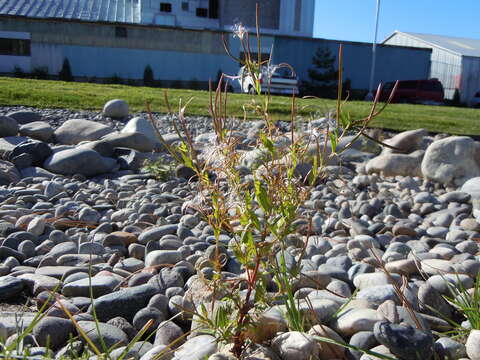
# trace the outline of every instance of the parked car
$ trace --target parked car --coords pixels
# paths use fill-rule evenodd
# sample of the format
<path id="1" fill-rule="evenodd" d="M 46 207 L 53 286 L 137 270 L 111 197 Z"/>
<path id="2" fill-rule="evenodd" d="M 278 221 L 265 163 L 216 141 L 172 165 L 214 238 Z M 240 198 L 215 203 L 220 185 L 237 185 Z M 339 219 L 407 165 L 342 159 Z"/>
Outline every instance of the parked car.
<path id="1" fill-rule="evenodd" d="M 470 100 L 469 105 L 470 106 L 476 108 L 480 108 L 480 89 L 479 91 L 475 93 L 472 99 Z"/>
<path id="2" fill-rule="evenodd" d="M 425 80 L 405 80 L 399 81 L 397 89 L 392 100 L 393 103 L 408 103 L 432 105 L 439 105 L 444 103 L 444 90 L 441 82 L 437 79 L 427 79 Z M 393 82 L 387 82 L 383 88 L 380 97 L 380 101 L 386 101 L 389 97 L 395 83 Z"/>
<path id="3" fill-rule="evenodd" d="M 298 86 L 298 80 L 296 76 L 291 73 L 290 69 L 284 67 L 280 67 L 273 65 L 267 66 L 262 66 L 259 78 L 261 86 L 261 92 L 264 93 L 270 92 L 272 94 L 277 94 L 290 95 L 299 93 Z M 245 66 L 242 66 L 238 72 L 239 92 L 254 94 L 255 92 L 255 86 L 253 77 Z"/>

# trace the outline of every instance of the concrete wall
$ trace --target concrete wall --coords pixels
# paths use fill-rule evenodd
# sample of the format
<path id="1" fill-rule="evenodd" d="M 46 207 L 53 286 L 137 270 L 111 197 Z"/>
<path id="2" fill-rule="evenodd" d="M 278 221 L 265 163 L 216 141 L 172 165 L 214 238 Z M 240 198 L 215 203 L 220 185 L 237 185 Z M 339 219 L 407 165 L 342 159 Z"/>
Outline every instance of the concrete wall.
<path id="1" fill-rule="evenodd" d="M 153 27 L 119 24 L 127 29 L 127 38 L 115 38 L 115 31 L 116 25 L 100 23 L 88 23 L 57 21 L 10 18 L 0 18 L 0 30 L 19 31 L 30 33 L 32 42 L 43 43 L 50 43 L 62 45 L 73 45 L 118 48 L 124 48 L 154 50 L 162 50 L 198 53 L 224 54 L 221 38 L 219 32 L 182 29 L 175 29 L 164 27 Z"/>

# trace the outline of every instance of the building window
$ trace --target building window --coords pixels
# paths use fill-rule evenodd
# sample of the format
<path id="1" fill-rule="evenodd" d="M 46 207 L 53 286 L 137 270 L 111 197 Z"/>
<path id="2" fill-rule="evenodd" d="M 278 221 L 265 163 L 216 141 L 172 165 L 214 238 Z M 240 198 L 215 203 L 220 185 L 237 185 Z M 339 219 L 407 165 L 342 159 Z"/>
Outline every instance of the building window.
<path id="1" fill-rule="evenodd" d="M 219 12 L 219 0 L 209 0 L 209 18 L 216 19 L 220 16 L 218 16 Z"/>
<path id="2" fill-rule="evenodd" d="M 18 39 L 0 38 L 0 55 L 23 56 L 30 56 L 30 40 L 22 39 Z"/>
<path id="3" fill-rule="evenodd" d="M 204 8 L 196 8 L 196 16 L 199 17 L 208 17 L 208 9 Z"/>
<path id="4" fill-rule="evenodd" d="M 115 29 L 115 37 L 120 38 L 127 38 L 127 28 L 123 27 L 119 27 L 118 25 Z"/>
<path id="5" fill-rule="evenodd" d="M 160 3 L 160 12 L 172 12 L 172 7 L 171 3 Z"/>
<path id="6" fill-rule="evenodd" d="M 189 3 L 185 1 L 183 1 L 182 4 L 182 10 L 185 11 L 189 11 Z"/>
<path id="7" fill-rule="evenodd" d="M 296 0 L 295 7 L 294 27 L 295 32 L 296 31 L 300 31 L 301 18 L 302 4 L 302 0 Z"/>
<path id="8" fill-rule="evenodd" d="M 270 53 L 261 53 L 261 61 L 264 62 L 268 62 L 270 59 Z M 241 51 L 240 54 L 240 60 L 244 61 L 246 60 L 246 56 L 245 52 Z M 254 60 L 257 60 L 258 58 L 258 52 L 254 51 L 252 51 L 252 56 Z"/>

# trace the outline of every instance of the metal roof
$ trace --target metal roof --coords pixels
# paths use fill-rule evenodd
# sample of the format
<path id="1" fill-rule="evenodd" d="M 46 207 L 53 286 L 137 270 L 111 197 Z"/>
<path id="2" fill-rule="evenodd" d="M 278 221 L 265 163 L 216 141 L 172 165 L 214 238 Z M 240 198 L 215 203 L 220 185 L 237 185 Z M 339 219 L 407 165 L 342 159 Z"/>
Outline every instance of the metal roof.
<path id="1" fill-rule="evenodd" d="M 384 43 L 397 34 L 402 34 L 424 42 L 429 45 L 433 47 L 439 47 L 454 53 L 464 56 L 480 57 L 480 39 L 473 39 L 456 37 L 439 35 L 395 31 L 393 34 L 386 38 L 383 42 Z"/>
<path id="2" fill-rule="evenodd" d="M 140 23 L 141 19 L 140 0 L 2 0 L 0 3 L 0 15 L 18 16 L 35 18 L 56 19 L 111 22 L 128 23 Z"/>

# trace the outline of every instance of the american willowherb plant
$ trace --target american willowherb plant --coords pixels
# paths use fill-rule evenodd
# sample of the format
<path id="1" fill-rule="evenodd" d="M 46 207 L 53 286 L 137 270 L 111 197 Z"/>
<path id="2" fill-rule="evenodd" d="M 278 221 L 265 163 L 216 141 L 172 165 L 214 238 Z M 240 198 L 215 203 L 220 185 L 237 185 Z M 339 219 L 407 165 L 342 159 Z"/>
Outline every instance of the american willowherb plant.
<path id="1" fill-rule="evenodd" d="M 227 116 L 227 84 L 224 79 L 233 78 L 223 73 L 215 90 L 210 84 L 210 112 L 216 137 L 214 146 L 205 154 L 199 155 L 196 150 L 184 116 L 187 106 L 180 104 L 178 119 L 171 122 L 182 140 L 178 148 L 170 146 L 166 148 L 176 160 L 189 167 L 195 172 L 198 186 L 198 202 L 195 208 L 213 228 L 216 241 L 216 253 L 212 263 L 213 275 L 203 278 L 214 296 L 211 304 L 199 306 L 195 311 L 195 316 L 220 341 L 228 345 L 234 355 L 239 358 L 251 340 L 252 330 L 259 315 L 274 304 L 282 303 L 286 310 L 285 316 L 290 330 L 304 331 L 306 325 L 294 294 L 291 280 L 302 275 L 299 267 L 286 267 L 287 236 L 299 232 L 296 225 L 300 221 L 308 225 L 303 230 L 305 249 L 310 235 L 310 219 L 301 219 L 300 209 L 314 188 L 325 175 L 325 167 L 330 159 L 351 145 L 338 149 L 337 144 L 347 134 L 356 133 L 355 139 L 365 134 L 366 127 L 384 108 L 377 110 L 378 96 L 374 102 L 369 115 L 365 119 L 353 120 L 342 111 L 342 46 L 339 51 L 339 83 L 335 125 L 313 136 L 307 136 L 295 127 L 297 105 L 293 94 L 291 109 L 291 129 L 289 134 L 282 134 L 271 119 L 268 111 L 270 98 L 268 89 L 264 94 L 260 85 L 260 73 L 263 67 L 271 68 L 270 60 L 262 60 L 260 51 L 261 47 L 257 5 L 257 18 L 256 31 L 258 51 L 257 57 L 251 50 L 248 31 L 240 24 L 234 28 L 245 55 L 244 59 L 234 58 L 224 40 L 226 52 L 247 69 L 255 82 L 255 94 L 244 108 L 244 122 L 251 111 L 264 121 L 264 128 L 259 130 L 257 140 L 251 147 L 263 153 L 262 161 L 244 177 L 242 163 L 244 153 L 239 147 L 239 139 L 235 136 L 236 120 Z M 244 273 L 236 278 L 226 278 L 222 270 L 225 264 L 226 252 L 234 254 Z M 222 232 L 227 232 L 232 238 L 228 245 L 222 244 L 219 239 Z"/>

